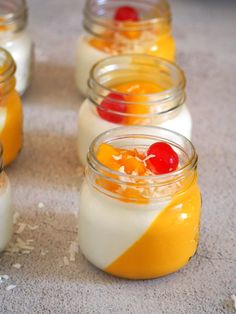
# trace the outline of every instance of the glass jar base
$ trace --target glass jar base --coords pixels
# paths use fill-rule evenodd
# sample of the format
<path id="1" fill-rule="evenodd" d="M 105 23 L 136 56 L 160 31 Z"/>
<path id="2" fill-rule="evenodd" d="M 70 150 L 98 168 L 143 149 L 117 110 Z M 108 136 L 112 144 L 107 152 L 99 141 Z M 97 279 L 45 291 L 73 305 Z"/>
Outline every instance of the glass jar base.
<path id="1" fill-rule="evenodd" d="M 168 276 L 175 273 L 179 271 L 186 266 L 195 255 L 196 255 L 197 249 L 196 250 L 193 255 L 186 259 L 182 264 L 183 265 L 178 265 L 177 267 L 173 267 L 171 270 L 167 271 L 163 271 L 157 272 L 154 274 L 145 275 L 140 273 L 141 274 L 132 275 L 128 276 L 130 275 L 119 273 L 116 272 L 116 273 L 109 271 L 105 269 L 102 269 L 93 264 L 92 262 L 87 259 L 87 258 L 82 251 L 82 253 L 83 255 L 90 264 L 94 267 L 109 275 L 120 279 L 131 280 L 146 280 L 157 279 L 163 277 Z"/>

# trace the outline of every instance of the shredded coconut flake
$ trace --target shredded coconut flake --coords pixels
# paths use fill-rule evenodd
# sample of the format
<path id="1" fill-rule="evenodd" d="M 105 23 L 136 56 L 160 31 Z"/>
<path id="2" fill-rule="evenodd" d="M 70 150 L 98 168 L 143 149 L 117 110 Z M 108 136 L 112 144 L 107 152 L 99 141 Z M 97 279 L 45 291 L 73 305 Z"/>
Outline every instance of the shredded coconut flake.
<path id="1" fill-rule="evenodd" d="M 8 286 L 7 286 L 5 290 L 8 291 L 12 290 L 16 288 L 16 285 L 10 285 Z"/>
<path id="2" fill-rule="evenodd" d="M 28 224 L 28 228 L 32 231 L 33 231 L 39 228 L 39 226 L 37 225 L 33 225 L 35 226 Z"/>
<path id="3" fill-rule="evenodd" d="M 125 167 L 123 166 L 121 166 L 118 171 L 124 173 L 125 173 Z"/>
<path id="4" fill-rule="evenodd" d="M 69 265 L 69 260 L 67 256 L 64 256 L 63 261 L 64 261 L 64 265 L 67 266 Z"/>
<path id="5" fill-rule="evenodd" d="M 141 159 L 137 156 L 135 156 L 135 159 L 138 161 L 142 162 L 144 160 Z M 131 156 L 131 158 L 132 158 L 132 157 Z"/>
<path id="6" fill-rule="evenodd" d="M 17 237 L 16 242 L 16 246 L 20 249 L 29 250 L 33 250 L 34 248 L 33 246 L 27 245 L 28 244 L 24 242 L 21 238 Z"/>
<path id="7" fill-rule="evenodd" d="M 39 202 L 38 204 L 38 208 L 40 208 L 40 209 L 45 207 L 44 203 L 43 202 Z"/>
<path id="8" fill-rule="evenodd" d="M 17 269 L 20 269 L 21 268 L 21 264 L 17 263 L 15 264 L 14 264 L 11 266 Z"/>
<path id="9" fill-rule="evenodd" d="M 145 162 L 151 158 L 157 157 L 153 154 L 151 154 L 146 157 L 144 157 L 146 158 L 142 161 Z"/>
<path id="10" fill-rule="evenodd" d="M 21 252 L 22 254 L 27 255 L 31 253 L 31 251 L 29 250 L 22 250 Z"/>
<path id="11" fill-rule="evenodd" d="M 18 223 L 19 227 L 15 233 L 17 234 L 21 234 L 24 230 L 26 226 L 26 223 L 19 223 L 19 225 Z"/>
<path id="12" fill-rule="evenodd" d="M 73 241 L 70 245 L 69 251 L 70 257 L 71 258 L 69 258 L 71 262 L 74 262 L 76 257 L 76 253 L 78 253 L 78 245 L 77 243 Z"/>
<path id="13" fill-rule="evenodd" d="M 114 160 L 118 160 L 117 161 L 122 159 L 122 155 L 121 154 L 117 156 L 116 155 L 112 155 L 112 157 Z"/>
<path id="14" fill-rule="evenodd" d="M 140 86 L 141 85 L 137 84 L 132 86 L 127 90 L 129 93 L 131 92 L 137 88 L 140 88 Z"/>
<path id="15" fill-rule="evenodd" d="M 41 250 L 40 254 L 42 255 L 40 256 L 44 256 L 49 252 L 47 250 Z"/>
<path id="16" fill-rule="evenodd" d="M 70 251 L 70 256 L 69 260 L 72 262 L 75 262 L 75 253 L 73 250 L 71 253 Z"/>

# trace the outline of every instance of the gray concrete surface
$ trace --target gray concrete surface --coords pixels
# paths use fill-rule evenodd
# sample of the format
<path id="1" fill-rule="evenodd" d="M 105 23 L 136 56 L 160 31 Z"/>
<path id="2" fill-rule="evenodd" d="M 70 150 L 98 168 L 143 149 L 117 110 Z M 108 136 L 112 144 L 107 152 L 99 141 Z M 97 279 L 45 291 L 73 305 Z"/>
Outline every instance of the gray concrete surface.
<path id="1" fill-rule="evenodd" d="M 75 214 L 78 210 L 80 178 L 76 170 L 78 166 L 75 144 L 76 117 L 81 100 L 76 90 L 74 80 L 74 48 L 76 39 L 82 30 L 81 21 L 81 8 L 84 2 L 77 0 L 56 0 L 44 1 L 30 0 L 29 4 L 30 10 L 30 29 L 36 44 L 36 60 L 34 81 L 30 90 L 24 98 L 25 122 L 25 138 L 24 149 L 16 162 L 6 170 L 12 182 L 14 195 L 13 200 L 14 210 L 20 213 L 19 222 L 40 226 L 34 231 L 27 229 L 20 235 L 22 239 L 34 239 L 32 245 L 36 248 L 28 255 L 17 254 L 0 256 L 0 274 L 7 274 L 11 278 L 4 284 L 0 285 L 0 313 L 138 313 L 143 314 L 158 313 L 234 313 L 233 302 L 230 295 L 236 294 L 235 208 L 236 144 L 236 115 L 235 111 L 236 91 L 236 1 L 172 0 L 174 20 L 174 28 L 178 49 L 178 62 L 186 72 L 188 83 L 188 103 L 193 115 L 194 125 L 194 142 L 199 152 L 199 174 L 203 200 L 201 239 L 198 253 L 183 270 L 161 279 L 145 281 L 127 281 L 111 277 L 94 268 L 78 252 L 75 263 L 65 266 L 62 258 L 68 255 L 69 244 L 76 238 L 76 223 Z M 10 291 L 4 290 L 8 284 L 13 284 L 17 287 Z M 21 263 L 21 269 L 12 268 L 13 263 Z M 38 207 L 39 202 L 45 203 L 43 208 Z"/>

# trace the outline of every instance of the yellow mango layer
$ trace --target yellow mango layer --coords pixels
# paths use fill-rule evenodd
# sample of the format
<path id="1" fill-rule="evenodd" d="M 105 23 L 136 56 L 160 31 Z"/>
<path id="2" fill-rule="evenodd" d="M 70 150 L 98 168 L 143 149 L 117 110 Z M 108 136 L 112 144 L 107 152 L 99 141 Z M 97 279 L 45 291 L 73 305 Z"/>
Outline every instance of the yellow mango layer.
<path id="1" fill-rule="evenodd" d="M 156 42 L 155 44 L 147 48 L 147 52 L 146 50 L 145 53 L 151 55 L 159 57 L 166 59 L 170 61 L 175 61 L 175 52 L 176 50 L 174 38 L 171 36 L 161 36 Z M 96 49 L 112 55 L 113 54 L 120 54 L 123 52 L 119 51 L 114 51 L 115 44 L 111 41 L 106 40 L 97 38 L 93 38 L 89 40 L 89 44 Z M 127 38 L 131 39 L 130 40 L 139 38 L 139 32 L 135 31 L 129 31 L 125 32 Z M 141 42 L 140 45 L 142 45 Z"/>
<path id="2" fill-rule="evenodd" d="M 184 266 L 194 254 L 197 248 L 199 236 L 199 228 L 201 201 L 199 190 L 196 181 L 191 187 L 183 193 L 175 196 L 172 202 L 161 212 L 139 240 L 135 243 L 115 261 L 104 270 L 109 273 L 116 276 L 132 279 L 144 279 L 153 278 L 169 274 L 176 271 Z"/>
<path id="3" fill-rule="evenodd" d="M 126 113 L 134 116 L 129 116 L 125 118 L 123 123 L 129 125 L 142 124 L 139 120 L 141 119 L 133 115 L 144 115 L 149 113 L 150 109 L 148 105 L 144 105 L 148 98 L 144 94 L 154 94 L 163 91 L 163 87 L 162 89 L 158 84 L 150 82 L 142 81 L 134 81 L 126 83 L 117 85 L 118 86 L 113 86 L 113 89 L 122 93 L 125 93 L 130 94 L 124 97 L 130 102 L 133 102 L 134 104 L 127 105 L 127 108 Z M 137 104 L 141 102 L 145 103 L 143 104 Z"/>

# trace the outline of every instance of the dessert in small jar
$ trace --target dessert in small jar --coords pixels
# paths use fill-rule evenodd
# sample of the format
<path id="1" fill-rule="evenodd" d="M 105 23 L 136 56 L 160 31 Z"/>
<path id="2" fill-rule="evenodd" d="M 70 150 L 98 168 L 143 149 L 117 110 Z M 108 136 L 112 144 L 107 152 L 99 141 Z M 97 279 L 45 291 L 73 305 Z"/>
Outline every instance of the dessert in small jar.
<path id="1" fill-rule="evenodd" d="M 0 141 L 3 147 L 3 158 L 4 166 L 8 165 L 14 160 L 15 160 L 22 146 L 23 134 L 23 117 L 21 100 L 18 94 L 15 90 L 15 78 L 14 76 L 16 67 L 13 59 L 9 53 L 4 49 L 0 47 Z"/>
<path id="2" fill-rule="evenodd" d="M 11 195 L 9 179 L 3 170 L 2 150 L 2 146 L 0 144 L 0 252 L 2 252 L 5 248 L 10 240 L 12 235 L 13 223 L 13 211 L 11 205 Z"/>
<path id="3" fill-rule="evenodd" d="M 201 199 L 197 181 L 197 157 L 194 147 L 188 139 L 179 134 L 163 128 L 143 126 L 119 127 L 103 133 L 94 140 L 90 147 L 87 160 L 86 176 L 81 189 L 79 219 L 79 244 L 82 252 L 89 261 L 97 267 L 110 274 L 128 279 L 145 279 L 154 278 L 172 273 L 183 267 L 196 252 L 199 239 L 199 234 Z"/>
<path id="4" fill-rule="evenodd" d="M 81 105 L 78 118 L 78 127 L 77 142 L 79 157 L 82 163 L 85 164 L 87 152 L 92 141 L 96 136 L 105 131 L 121 125 L 151 125 L 164 127 L 182 134 L 188 138 L 191 137 L 192 122 L 189 110 L 185 104 L 185 79 L 184 74 L 180 68 L 175 64 L 160 58 L 151 56 L 138 55 L 123 55 L 106 58 L 95 65 L 90 74 L 90 78 L 88 82 L 88 97 Z"/>
<path id="5" fill-rule="evenodd" d="M 33 45 L 30 37 L 26 28 L 27 26 L 27 14 L 28 14 L 26 2 L 25 0 L 1 0 L 0 5 L 0 46 L 4 48 L 10 52 L 17 66 L 16 75 L 16 90 L 22 95 L 26 90 L 29 85 L 31 80 L 33 57 Z"/>
<path id="6" fill-rule="evenodd" d="M 94 64 L 102 59 L 110 56 L 131 53 L 135 53 L 148 54 L 161 57 L 173 61 L 175 58 L 175 44 L 172 36 L 171 17 L 170 8 L 166 0 L 150 0 L 146 1 L 140 0 L 131 0 L 127 1 L 113 0 L 107 0 L 103 1 L 97 0 L 88 0 L 85 7 L 84 14 L 84 27 L 86 33 L 81 35 L 77 43 L 76 52 L 76 83 L 81 94 L 85 96 L 87 93 L 87 81 L 89 77 L 89 72 Z"/>

